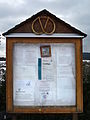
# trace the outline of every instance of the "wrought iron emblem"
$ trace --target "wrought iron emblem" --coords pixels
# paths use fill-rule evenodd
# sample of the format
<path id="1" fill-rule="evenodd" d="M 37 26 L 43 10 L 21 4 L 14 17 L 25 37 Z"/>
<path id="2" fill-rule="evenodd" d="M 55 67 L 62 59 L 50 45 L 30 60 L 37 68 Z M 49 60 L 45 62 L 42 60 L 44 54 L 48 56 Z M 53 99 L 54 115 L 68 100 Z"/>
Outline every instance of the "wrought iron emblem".
<path id="1" fill-rule="evenodd" d="M 32 23 L 32 31 L 36 34 L 44 34 L 42 33 L 47 34 L 53 34 L 55 30 L 55 24 L 53 20 L 49 17 L 45 16 L 40 16 L 42 17 L 37 17 Z"/>

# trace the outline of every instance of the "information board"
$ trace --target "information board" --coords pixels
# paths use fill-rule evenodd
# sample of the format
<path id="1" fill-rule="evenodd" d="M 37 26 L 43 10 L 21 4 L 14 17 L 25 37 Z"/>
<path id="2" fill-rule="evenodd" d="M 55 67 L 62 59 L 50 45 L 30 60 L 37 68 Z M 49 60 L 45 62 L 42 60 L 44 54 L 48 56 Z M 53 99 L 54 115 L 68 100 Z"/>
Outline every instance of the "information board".
<path id="1" fill-rule="evenodd" d="M 13 53 L 13 102 L 14 106 L 75 106 L 76 104 L 76 86 L 75 59 L 75 44 L 71 43 L 60 43 L 40 44 L 20 43 L 16 43 L 14 44 Z M 46 55 L 49 54 L 51 55 Z M 46 48 L 46 52 L 45 50 Z M 49 51 L 50 49 L 50 53 Z"/>

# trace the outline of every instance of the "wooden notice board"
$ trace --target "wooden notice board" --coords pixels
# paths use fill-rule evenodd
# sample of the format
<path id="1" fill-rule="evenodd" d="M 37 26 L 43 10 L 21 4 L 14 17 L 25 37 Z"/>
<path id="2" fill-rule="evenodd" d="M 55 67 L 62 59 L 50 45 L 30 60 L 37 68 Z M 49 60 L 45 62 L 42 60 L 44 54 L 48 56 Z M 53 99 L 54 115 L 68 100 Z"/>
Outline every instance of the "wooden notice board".
<path id="1" fill-rule="evenodd" d="M 6 38 L 6 65 L 7 69 L 6 76 L 7 77 L 6 84 L 6 90 L 7 88 L 6 94 L 7 98 L 6 99 L 6 106 L 7 112 L 12 113 L 74 113 L 83 112 L 83 91 L 82 68 L 82 39 L 86 37 L 87 35 L 79 30 L 73 27 L 67 23 L 62 20 L 58 18 L 47 10 L 43 10 L 38 13 L 34 15 L 30 18 L 17 25 L 3 34 Z"/>
<path id="2" fill-rule="evenodd" d="M 7 112 L 18 113 L 67 113 L 82 112 L 83 110 L 83 96 L 82 75 L 82 42 L 80 38 L 75 39 L 73 38 L 7 38 L 6 44 L 7 48 L 7 82 Z"/>

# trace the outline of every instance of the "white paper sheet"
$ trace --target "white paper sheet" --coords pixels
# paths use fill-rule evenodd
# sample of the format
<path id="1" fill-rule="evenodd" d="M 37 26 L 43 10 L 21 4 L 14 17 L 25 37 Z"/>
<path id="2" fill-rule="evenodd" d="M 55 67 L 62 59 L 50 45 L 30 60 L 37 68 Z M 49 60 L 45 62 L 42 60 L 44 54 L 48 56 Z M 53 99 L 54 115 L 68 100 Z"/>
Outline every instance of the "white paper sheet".
<path id="1" fill-rule="evenodd" d="M 55 72 L 54 74 L 52 74 L 54 71 L 54 65 L 53 61 L 51 57 L 46 57 L 48 58 L 42 58 L 42 80 L 51 81 L 55 80 L 54 79 Z"/>
<path id="2" fill-rule="evenodd" d="M 65 44 L 65 45 L 63 44 L 61 48 L 59 47 L 58 46 L 59 51 L 57 53 L 57 65 L 58 63 L 57 70 L 57 101 L 59 102 L 56 102 L 62 106 L 71 105 L 76 105 L 76 89 L 75 85 L 76 87 L 75 76 L 75 46 L 74 48 L 73 44 Z"/>
<path id="3" fill-rule="evenodd" d="M 67 89 L 69 90 L 65 89 L 61 89 L 60 91 L 60 88 L 58 92 L 57 90 L 57 94 L 59 97 L 59 99 L 57 98 L 56 106 L 75 106 L 76 104 L 76 100 L 75 91 L 76 93 L 75 89 Z M 63 93 L 63 94 L 62 95 L 62 93 Z"/>
<path id="4" fill-rule="evenodd" d="M 23 105 L 28 106 L 28 105 L 30 106 L 34 105 L 34 93 L 35 85 L 35 81 L 37 78 L 37 74 L 36 76 L 37 70 L 37 61 L 36 57 L 37 59 L 36 51 L 37 47 L 36 49 L 35 46 L 31 44 L 31 45 L 26 44 L 22 44 L 18 43 L 20 44 L 16 44 L 14 45 L 13 58 L 13 79 L 14 91 L 13 89 L 14 95 L 13 97 L 14 101 L 14 105 L 18 105 L 23 106 Z"/>
<path id="5" fill-rule="evenodd" d="M 22 105 L 23 105 L 22 102 L 25 104 L 27 103 L 25 102 L 29 102 L 29 105 L 34 105 L 34 92 L 35 84 L 33 80 L 16 80 L 14 84 L 14 105 L 19 105 L 17 104 Z"/>
<path id="6" fill-rule="evenodd" d="M 37 85 L 38 83 L 36 90 L 37 88 L 37 93 L 38 95 L 36 96 L 36 100 L 35 103 L 36 101 L 36 106 L 49 106 L 47 105 L 52 106 L 55 104 L 56 94 L 56 83 L 53 81 L 45 81 L 41 80 L 43 81 L 38 81 Z"/>

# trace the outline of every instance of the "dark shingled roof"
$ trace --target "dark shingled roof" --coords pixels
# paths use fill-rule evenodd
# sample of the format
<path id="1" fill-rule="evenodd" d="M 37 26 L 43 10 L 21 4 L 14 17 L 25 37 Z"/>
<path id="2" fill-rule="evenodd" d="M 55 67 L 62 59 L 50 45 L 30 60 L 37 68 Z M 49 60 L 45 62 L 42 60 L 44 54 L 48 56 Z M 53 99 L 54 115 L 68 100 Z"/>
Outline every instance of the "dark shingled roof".
<path id="1" fill-rule="evenodd" d="M 58 18 L 54 15 L 50 13 L 50 12 L 45 9 L 41 11 L 34 15 L 30 18 L 27 19 L 14 27 L 8 30 L 7 32 L 3 33 L 4 37 L 5 35 L 9 35 L 11 33 L 16 33 L 14 31 L 18 29 L 20 27 L 24 25 L 25 23 L 30 22 L 35 19 L 35 18 L 39 16 L 44 15 L 50 16 L 57 20 L 57 21 L 62 23 L 70 29 L 71 29 L 75 32 L 73 33 L 76 33 L 82 36 L 86 37 L 88 35 L 84 33 L 74 27 L 73 27 L 69 24 Z"/>

